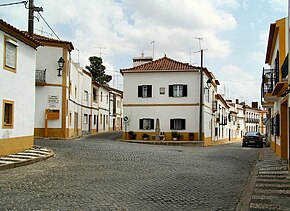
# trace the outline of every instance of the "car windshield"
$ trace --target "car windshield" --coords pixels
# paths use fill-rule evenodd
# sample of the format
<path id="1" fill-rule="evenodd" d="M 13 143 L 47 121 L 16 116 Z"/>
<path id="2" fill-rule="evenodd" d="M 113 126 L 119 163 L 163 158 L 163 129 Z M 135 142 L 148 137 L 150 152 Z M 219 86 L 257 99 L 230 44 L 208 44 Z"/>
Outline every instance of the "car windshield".
<path id="1" fill-rule="evenodd" d="M 250 132 L 246 133 L 246 136 L 259 136 L 259 133 L 255 132 Z"/>

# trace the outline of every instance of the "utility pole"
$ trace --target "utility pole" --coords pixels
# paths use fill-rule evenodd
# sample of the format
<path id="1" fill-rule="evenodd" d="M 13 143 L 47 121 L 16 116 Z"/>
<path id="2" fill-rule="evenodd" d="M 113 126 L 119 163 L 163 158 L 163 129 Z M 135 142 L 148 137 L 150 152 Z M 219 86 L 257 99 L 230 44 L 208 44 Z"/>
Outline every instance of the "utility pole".
<path id="1" fill-rule="evenodd" d="M 35 7 L 34 4 L 34 0 L 29 0 L 29 6 L 28 10 L 29 8 L 28 17 L 28 32 L 30 36 L 33 36 L 34 34 L 34 14 L 35 10 L 37 12 L 43 12 L 43 8 L 41 7 Z"/>
<path id="2" fill-rule="evenodd" d="M 204 90 L 203 83 L 203 51 L 202 49 L 200 50 L 201 54 L 201 59 L 200 76 L 200 99 L 199 116 L 199 141 L 202 141 L 203 137 L 203 100 L 204 102 L 203 97 L 203 88 Z"/>

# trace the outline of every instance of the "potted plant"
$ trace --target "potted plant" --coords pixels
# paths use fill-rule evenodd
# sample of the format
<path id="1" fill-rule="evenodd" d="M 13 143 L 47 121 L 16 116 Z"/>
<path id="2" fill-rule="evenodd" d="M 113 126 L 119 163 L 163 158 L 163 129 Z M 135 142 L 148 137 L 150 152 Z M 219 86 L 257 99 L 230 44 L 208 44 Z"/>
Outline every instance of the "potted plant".
<path id="1" fill-rule="evenodd" d="M 177 131 L 173 131 L 171 132 L 173 141 L 177 141 L 179 136 L 179 133 Z"/>
<path id="2" fill-rule="evenodd" d="M 149 135 L 145 133 L 143 133 L 142 136 L 143 140 L 148 140 L 149 139 Z"/>
<path id="3" fill-rule="evenodd" d="M 194 137 L 194 133 L 190 132 L 189 135 L 189 141 L 193 141 Z"/>
<path id="4" fill-rule="evenodd" d="M 132 131 L 130 131 L 128 132 L 129 136 L 129 140 L 135 140 L 136 138 L 136 134 Z"/>

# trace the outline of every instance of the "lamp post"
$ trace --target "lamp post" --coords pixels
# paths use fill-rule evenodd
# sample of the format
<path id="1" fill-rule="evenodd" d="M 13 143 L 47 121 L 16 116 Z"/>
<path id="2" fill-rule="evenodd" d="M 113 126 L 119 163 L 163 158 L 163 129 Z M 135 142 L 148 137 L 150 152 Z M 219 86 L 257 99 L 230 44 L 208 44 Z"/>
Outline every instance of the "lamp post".
<path id="1" fill-rule="evenodd" d="M 65 61 L 64 60 L 61 56 L 58 61 L 58 66 L 60 67 L 56 70 L 58 70 L 58 75 L 60 78 L 61 74 L 61 70 L 63 69 Z"/>

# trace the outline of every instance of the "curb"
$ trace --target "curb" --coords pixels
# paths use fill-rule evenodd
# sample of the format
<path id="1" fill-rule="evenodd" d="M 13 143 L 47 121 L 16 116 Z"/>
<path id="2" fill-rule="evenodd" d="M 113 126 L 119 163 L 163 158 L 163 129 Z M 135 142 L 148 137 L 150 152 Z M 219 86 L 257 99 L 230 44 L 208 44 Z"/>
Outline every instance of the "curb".
<path id="1" fill-rule="evenodd" d="M 203 146 L 203 141 L 152 141 L 132 140 L 120 140 L 121 142 L 130 143 L 146 144 L 153 145 L 163 145 L 180 146 Z"/>
<path id="2" fill-rule="evenodd" d="M 39 146 L 33 146 L 33 147 L 24 151 L 18 153 L 0 157 L 0 171 L 13 168 L 27 165 L 46 160 L 50 158 L 55 156 L 55 153 L 51 150 L 50 149 Z"/>

